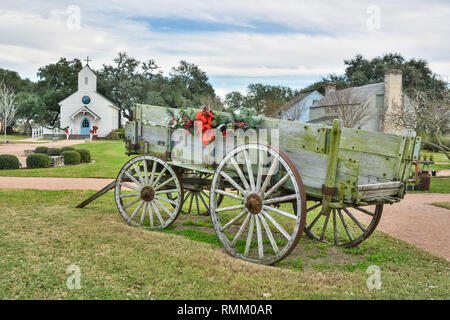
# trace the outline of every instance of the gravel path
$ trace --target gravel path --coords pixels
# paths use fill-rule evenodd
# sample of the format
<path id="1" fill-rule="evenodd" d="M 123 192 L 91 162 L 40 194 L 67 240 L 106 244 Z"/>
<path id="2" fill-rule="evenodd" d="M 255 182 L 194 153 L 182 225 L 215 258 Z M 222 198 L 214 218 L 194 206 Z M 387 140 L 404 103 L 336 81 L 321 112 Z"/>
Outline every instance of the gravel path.
<path id="1" fill-rule="evenodd" d="M 34 189 L 43 190 L 73 190 L 71 189 L 79 190 L 99 190 L 115 180 L 113 179 L 85 178 L 52 178 L 30 177 L 0 177 L 0 188 Z"/>
<path id="2" fill-rule="evenodd" d="M 436 174 L 439 177 L 446 177 L 450 176 L 450 170 L 439 170 L 441 171 L 437 171 Z"/>
<path id="3" fill-rule="evenodd" d="M 403 200 L 396 204 L 384 206 L 383 213 L 377 229 L 395 237 L 406 241 L 409 243 L 426 250 L 434 254 L 445 258 L 450 262 L 450 210 L 443 208 L 431 205 L 431 203 L 445 201 L 450 202 L 450 194 L 407 194 Z M 365 216 L 357 215 L 364 222 Z"/>
<path id="4" fill-rule="evenodd" d="M 42 143 L 14 143 L 0 144 L 0 154 L 9 154 L 17 156 L 23 167 L 26 167 L 26 158 L 24 154 L 24 150 L 33 150 L 39 146 L 45 146 L 51 148 L 61 148 L 61 147 L 84 143 L 84 140 L 58 140 L 54 142 Z M 39 142 L 39 140 L 34 139 L 30 139 L 20 140 L 21 141 Z"/>

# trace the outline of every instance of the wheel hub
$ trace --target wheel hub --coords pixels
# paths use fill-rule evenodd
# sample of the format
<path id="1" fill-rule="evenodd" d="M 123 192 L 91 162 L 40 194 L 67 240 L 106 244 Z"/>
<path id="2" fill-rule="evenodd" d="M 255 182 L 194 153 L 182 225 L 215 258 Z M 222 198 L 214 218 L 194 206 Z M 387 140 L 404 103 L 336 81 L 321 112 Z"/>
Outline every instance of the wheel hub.
<path id="1" fill-rule="evenodd" d="M 261 197 L 259 195 L 255 194 L 252 194 L 248 196 L 246 201 L 245 206 L 250 213 L 255 215 L 261 212 L 263 206 L 263 202 Z"/>
<path id="2" fill-rule="evenodd" d="M 148 186 L 144 186 L 141 191 L 141 197 L 144 201 L 149 202 L 153 200 L 155 196 L 155 191 L 152 187 Z"/>

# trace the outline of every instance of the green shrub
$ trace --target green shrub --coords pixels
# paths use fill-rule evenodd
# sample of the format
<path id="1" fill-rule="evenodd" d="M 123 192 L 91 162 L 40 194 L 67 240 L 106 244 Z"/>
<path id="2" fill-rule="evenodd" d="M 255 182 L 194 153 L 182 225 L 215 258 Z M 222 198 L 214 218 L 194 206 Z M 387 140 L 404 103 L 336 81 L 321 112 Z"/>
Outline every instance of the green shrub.
<path id="1" fill-rule="evenodd" d="M 26 159 L 27 167 L 30 168 L 47 168 L 51 166 L 51 162 L 50 157 L 46 154 L 38 153 L 37 153 L 29 155 Z"/>
<path id="2" fill-rule="evenodd" d="M 37 147 L 34 151 L 36 153 L 43 154 L 47 154 L 47 152 L 49 148 L 44 146 L 39 146 L 41 147 Z"/>
<path id="3" fill-rule="evenodd" d="M 80 162 L 89 163 L 91 161 L 91 157 L 90 152 L 89 150 L 81 149 L 76 149 L 75 151 L 79 153 L 81 158 Z"/>
<path id="4" fill-rule="evenodd" d="M 7 169 L 19 169 L 20 166 L 18 158 L 16 156 L 7 154 L 3 154 L 1 155 L 0 156 L 0 170 Z"/>
<path id="5" fill-rule="evenodd" d="M 47 154 L 50 156 L 59 156 L 61 154 L 61 150 L 58 148 L 50 148 L 47 150 Z"/>
<path id="6" fill-rule="evenodd" d="M 124 138 L 125 136 L 125 128 L 120 128 L 112 131 L 104 138 L 107 140 L 120 140 Z"/>
<path id="7" fill-rule="evenodd" d="M 79 153 L 76 151 L 65 151 L 60 154 L 64 157 L 64 163 L 65 165 L 72 164 L 79 164 L 81 159 L 80 153 Z"/>
<path id="8" fill-rule="evenodd" d="M 75 148 L 68 146 L 64 146 L 66 147 L 63 147 L 60 149 L 61 153 L 67 151 L 74 151 L 75 149 Z"/>

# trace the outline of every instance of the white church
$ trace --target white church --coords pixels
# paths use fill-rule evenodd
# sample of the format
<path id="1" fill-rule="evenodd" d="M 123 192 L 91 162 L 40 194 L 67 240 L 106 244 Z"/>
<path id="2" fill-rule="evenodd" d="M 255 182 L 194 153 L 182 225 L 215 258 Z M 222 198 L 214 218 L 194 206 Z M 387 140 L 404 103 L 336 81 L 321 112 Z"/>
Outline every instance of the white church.
<path id="1" fill-rule="evenodd" d="M 63 128 L 69 127 L 70 134 L 77 135 L 89 136 L 94 126 L 97 126 L 97 136 L 102 137 L 106 136 L 113 130 L 119 128 L 119 108 L 102 95 L 97 92 L 97 77 L 93 70 L 89 67 L 89 57 L 87 63 L 78 74 L 78 90 L 74 93 L 60 102 L 60 127 Z"/>

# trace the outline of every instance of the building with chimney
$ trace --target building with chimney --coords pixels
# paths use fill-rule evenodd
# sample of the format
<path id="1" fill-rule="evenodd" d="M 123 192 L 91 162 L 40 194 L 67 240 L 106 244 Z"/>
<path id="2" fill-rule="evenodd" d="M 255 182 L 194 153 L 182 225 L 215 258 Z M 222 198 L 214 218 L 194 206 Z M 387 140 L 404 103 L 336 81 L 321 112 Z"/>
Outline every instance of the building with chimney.
<path id="1" fill-rule="evenodd" d="M 325 96 L 319 101 L 313 104 L 310 108 L 310 123 L 318 123 L 331 124 L 333 119 L 338 118 L 343 120 L 343 126 L 358 128 L 365 130 L 392 133 L 402 133 L 402 130 L 393 127 L 389 120 L 389 115 L 397 108 L 402 107 L 405 103 L 409 103 L 409 99 L 403 94 L 402 85 L 402 71 L 396 70 L 388 70 L 385 74 L 384 82 L 356 87 L 352 87 L 340 90 L 336 90 L 336 83 L 328 83 L 325 88 Z"/>

